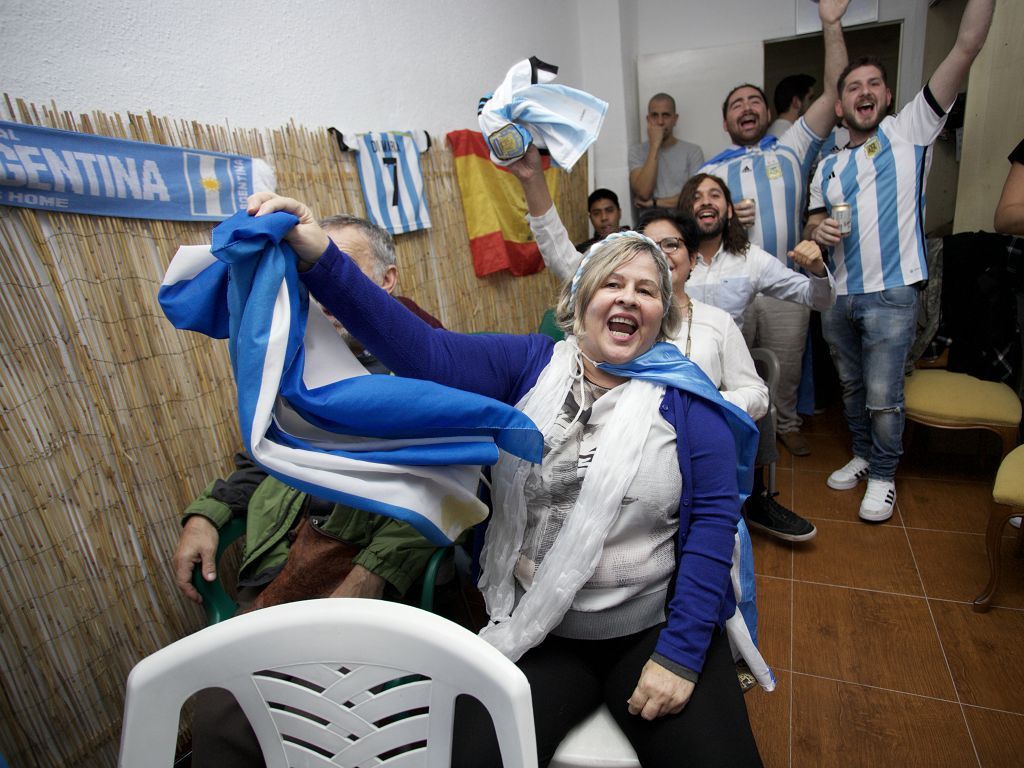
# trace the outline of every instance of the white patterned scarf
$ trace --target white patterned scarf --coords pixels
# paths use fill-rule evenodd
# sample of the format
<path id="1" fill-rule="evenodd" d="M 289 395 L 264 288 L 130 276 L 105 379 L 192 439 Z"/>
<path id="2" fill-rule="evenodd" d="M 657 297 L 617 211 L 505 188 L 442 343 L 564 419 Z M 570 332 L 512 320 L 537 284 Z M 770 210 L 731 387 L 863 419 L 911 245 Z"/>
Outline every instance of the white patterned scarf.
<path id="1" fill-rule="evenodd" d="M 514 568 L 523 544 L 526 520 L 525 482 L 532 464 L 504 453 L 494 469 L 493 497 L 494 510 L 481 558 L 483 569 L 480 585 L 491 621 L 479 634 L 514 661 L 542 641 L 563 619 L 579 589 L 590 579 L 600 559 L 606 536 L 621 506 L 621 501 L 638 470 L 645 443 L 665 390 L 663 386 L 634 378 L 619 386 L 626 387 L 608 424 L 604 429 L 592 463 L 587 472 L 574 508 L 536 572 L 531 586 L 516 605 Z M 555 345 L 551 359 L 532 388 L 516 405 L 535 422 L 548 443 L 556 418 L 572 384 L 582 378 L 581 356 L 575 337 L 571 336 Z"/>

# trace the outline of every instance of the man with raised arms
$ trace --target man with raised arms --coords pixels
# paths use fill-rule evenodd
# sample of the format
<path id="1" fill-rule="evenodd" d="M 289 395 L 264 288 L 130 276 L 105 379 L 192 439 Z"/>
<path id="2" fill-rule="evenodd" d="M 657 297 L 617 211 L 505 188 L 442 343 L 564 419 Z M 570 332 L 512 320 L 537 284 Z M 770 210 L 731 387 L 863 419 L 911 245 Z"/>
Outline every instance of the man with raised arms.
<path id="1" fill-rule="evenodd" d="M 813 163 L 834 122 L 835 82 L 848 59 L 840 23 L 849 0 L 820 0 L 819 11 L 823 31 L 825 54 L 823 93 L 780 139 L 768 134 L 770 116 L 764 92 L 757 86 L 747 84 L 735 87 L 723 102 L 723 126 L 734 143 L 704 164 L 700 171 L 722 178 L 729 187 L 737 220 L 746 228 L 750 242 L 779 259 L 783 265 L 792 266 L 787 255 L 799 242 L 803 226 L 805 192 Z M 770 348 L 780 360 L 780 377 L 776 401 L 779 437 L 793 455 L 807 455 L 811 449 L 799 431 L 802 422 L 797 412 L 797 397 L 810 314 L 808 307 L 759 295 L 748 310 L 744 332 L 749 345 Z"/>
<path id="2" fill-rule="evenodd" d="M 823 334 L 830 347 L 843 390 L 844 411 L 852 437 L 853 458 L 826 480 L 832 489 L 854 489 L 866 477 L 868 484 L 858 513 L 864 521 L 881 522 L 891 517 L 896 495 L 894 477 L 901 452 L 904 421 L 904 367 L 913 340 L 920 289 L 928 276 L 924 233 L 925 183 L 931 160 L 930 150 L 987 36 L 994 9 L 994 0 L 967 0 L 955 44 L 924 87 L 896 116 L 886 116 L 893 99 L 881 61 L 867 56 L 850 63 L 839 76 L 835 111 L 849 129 L 849 145 L 820 162 L 811 186 L 808 231 L 823 248 L 831 249 L 838 296 L 834 308 L 823 314 Z M 835 214 L 838 204 L 849 205 L 849 227 L 842 227 Z"/>

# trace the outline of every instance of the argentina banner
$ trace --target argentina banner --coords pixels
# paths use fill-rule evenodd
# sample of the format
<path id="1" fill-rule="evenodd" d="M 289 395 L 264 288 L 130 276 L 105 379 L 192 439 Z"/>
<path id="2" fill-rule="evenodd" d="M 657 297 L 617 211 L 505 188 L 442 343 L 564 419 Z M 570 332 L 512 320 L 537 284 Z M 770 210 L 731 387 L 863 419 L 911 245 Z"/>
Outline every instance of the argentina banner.
<path id="1" fill-rule="evenodd" d="M 487 516 L 487 508 L 476 496 L 481 466 L 496 463 L 499 448 L 531 461 L 540 461 L 544 440 L 526 414 L 496 400 L 429 382 L 367 373 L 298 280 L 295 255 L 282 239 L 297 220 L 286 212 L 251 218 L 242 211 L 213 230 L 212 247 L 182 246 L 170 263 L 158 296 L 163 310 L 176 327 L 227 339 L 236 381 L 238 416 L 245 449 L 259 465 L 286 484 L 323 498 L 408 522 L 433 543 L 445 545 Z"/>
<path id="2" fill-rule="evenodd" d="M 117 217 L 163 220 L 222 220 L 245 208 L 246 199 L 256 191 L 274 190 L 273 170 L 263 161 L 237 155 L 166 146 L 0 121 L 0 204 L 38 209 Z"/>

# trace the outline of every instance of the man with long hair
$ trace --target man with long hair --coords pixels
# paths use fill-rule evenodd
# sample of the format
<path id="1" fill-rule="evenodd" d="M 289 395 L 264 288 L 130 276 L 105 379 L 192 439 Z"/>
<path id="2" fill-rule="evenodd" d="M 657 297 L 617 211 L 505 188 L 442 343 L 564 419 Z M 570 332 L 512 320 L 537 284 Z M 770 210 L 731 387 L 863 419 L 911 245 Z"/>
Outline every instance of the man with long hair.
<path id="1" fill-rule="evenodd" d="M 786 255 L 809 272 L 810 277 L 791 270 L 769 253 L 749 241 L 746 230 L 736 217 L 729 189 L 721 178 L 702 173 L 691 178 L 683 187 L 678 206 L 696 218 L 700 232 L 699 257 L 691 275 L 688 290 L 694 298 L 729 312 L 739 327 L 743 329 L 745 311 L 759 292 L 782 301 L 822 310 L 831 306 L 835 299 L 833 280 L 818 252 L 807 259 L 803 242 Z M 778 503 L 765 486 L 762 468 L 778 458 L 775 440 L 775 427 L 770 413 L 758 423 L 761 435 L 756 465 L 762 469 L 755 472 L 754 488 L 744 510 L 749 525 L 784 540 L 805 541 L 817 534 L 814 525 Z"/>

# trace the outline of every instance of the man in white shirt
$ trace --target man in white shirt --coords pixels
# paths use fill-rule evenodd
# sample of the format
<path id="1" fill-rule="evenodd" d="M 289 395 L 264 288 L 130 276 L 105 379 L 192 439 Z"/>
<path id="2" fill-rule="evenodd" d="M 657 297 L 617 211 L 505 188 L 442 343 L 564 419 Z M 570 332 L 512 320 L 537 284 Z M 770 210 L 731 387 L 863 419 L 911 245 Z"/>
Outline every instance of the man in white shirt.
<path id="1" fill-rule="evenodd" d="M 701 233 L 697 263 L 692 270 L 687 290 L 693 298 L 729 312 L 739 327 L 743 329 L 746 310 L 759 292 L 783 303 L 792 303 L 820 310 L 828 309 L 835 300 L 835 289 L 832 277 L 818 254 L 808 257 L 803 246 L 813 247 L 813 243 L 801 243 L 786 254 L 797 265 L 804 268 L 810 276 L 796 272 L 747 239 L 746 230 L 736 218 L 729 189 L 721 178 L 701 173 L 687 181 L 680 195 L 681 207 L 695 216 Z M 744 509 L 749 525 L 781 538 L 798 541 L 812 537 L 815 530 L 811 523 L 779 504 L 767 490 L 761 472 L 755 472 L 754 489 Z M 765 466 L 778 459 L 774 426 L 770 416 L 758 423 L 761 434 L 756 465 Z"/>
<path id="2" fill-rule="evenodd" d="M 821 246 L 831 249 L 839 297 L 834 308 L 823 315 L 823 334 L 830 347 L 842 386 L 846 419 L 853 438 L 853 459 L 828 477 L 828 485 L 835 489 L 853 489 L 865 477 L 869 481 L 858 513 L 864 521 L 881 522 L 891 517 L 896 495 L 894 478 L 902 446 L 904 419 L 904 374 L 908 350 L 913 340 L 920 288 L 928 276 L 923 226 L 925 202 L 924 188 L 931 158 L 930 147 L 940 131 L 973 62 L 985 42 L 994 10 L 994 0 L 968 0 L 954 46 L 924 87 L 896 116 L 886 116 L 892 100 L 883 64 L 870 56 L 851 62 L 839 77 L 835 111 L 849 130 L 849 145 L 821 161 L 812 183 L 808 231 Z M 850 231 L 842 231 L 834 213 L 840 203 L 849 205 Z"/>

